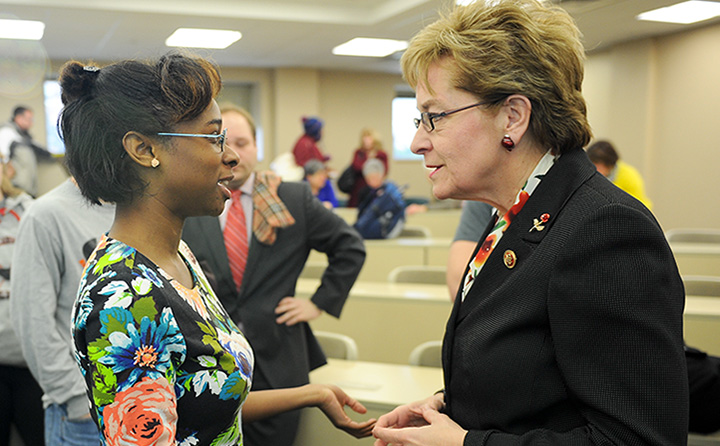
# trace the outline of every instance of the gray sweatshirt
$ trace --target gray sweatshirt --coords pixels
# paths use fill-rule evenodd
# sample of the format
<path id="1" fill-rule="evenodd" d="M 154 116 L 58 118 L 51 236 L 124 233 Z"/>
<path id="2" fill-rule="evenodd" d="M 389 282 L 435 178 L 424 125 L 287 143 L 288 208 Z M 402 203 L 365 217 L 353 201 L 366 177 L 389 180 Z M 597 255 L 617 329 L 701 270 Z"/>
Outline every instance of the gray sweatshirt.
<path id="1" fill-rule="evenodd" d="M 20 367 L 25 366 L 20 344 L 13 329 L 10 312 L 10 276 L 14 245 L 21 219 L 25 211 L 32 202 L 32 198 L 24 192 L 17 196 L 5 198 L 0 205 L 0 364 Z"/>
<path id="2" fill-rule="evenodd" d="M 68 180 L 39 198 L 31 205 L 22 218 L 15 245 L 11 278 L 11 313 L 28 367 L 44 391 L 43 401 L 46 408 L 51 404 L 67 404 L 69 419 L 77 419 L 89 413 L 89 408 L 84 381 L 74 358 L 71 335 L 71 314 L 85 260 L 95 247 L 101 235 L 109 230 L 114 217 L 114 206 L 107 205 L 97 206 L 89 204 L 72 181 Z"/>

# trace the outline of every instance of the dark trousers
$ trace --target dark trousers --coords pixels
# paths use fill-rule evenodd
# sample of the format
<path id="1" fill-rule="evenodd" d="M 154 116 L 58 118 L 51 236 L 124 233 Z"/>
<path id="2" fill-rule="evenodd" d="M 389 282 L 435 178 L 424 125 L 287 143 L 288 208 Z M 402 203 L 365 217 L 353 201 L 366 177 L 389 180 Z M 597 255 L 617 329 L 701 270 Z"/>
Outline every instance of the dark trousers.
<path id="1" fill-rule="evenodd" d="M 251 423 L 243 423 L 243 446 L 292 446 L 298 430 L 300 418 L 300 410 L 293 410 L 262 420 Z M 253 373 L 252 391 L 271 389 L 260 368 L 257 365 Z"/>
<path id="2" fill-rule="evenodd" d="M 707 355 L 706 353 L 690 347 L 686 347 L 685 352 L 689 382 L 689 431 L 697 433 L 710 433 L 720 430 L 720 358 Z"/>
<path id="3" fill-rule="evenodd" d="M 9 446 L 11 425 L 15 425 L 20 436 L 25 446 L 44 446 L 44 412 L 41 398 L 43 394 L 41 389 L 27 368 L 4 365 L 0 365 L 0 446 Z"/>

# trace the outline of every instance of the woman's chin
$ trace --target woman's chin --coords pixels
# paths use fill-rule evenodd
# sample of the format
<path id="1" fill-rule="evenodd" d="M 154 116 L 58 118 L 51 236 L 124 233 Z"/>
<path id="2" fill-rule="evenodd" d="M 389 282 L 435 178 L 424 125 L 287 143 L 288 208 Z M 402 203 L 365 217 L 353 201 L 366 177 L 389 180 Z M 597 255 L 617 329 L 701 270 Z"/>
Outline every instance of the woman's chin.
<path id="1" fill-rule="evenodd" d="M 437 185 L 434 185 L 432 189 L 433 196 L 437 199 L 439 200 L 443 200 L 451 198 L 454 198 L 451 192 L 446 189 L 441 187 Z"/>

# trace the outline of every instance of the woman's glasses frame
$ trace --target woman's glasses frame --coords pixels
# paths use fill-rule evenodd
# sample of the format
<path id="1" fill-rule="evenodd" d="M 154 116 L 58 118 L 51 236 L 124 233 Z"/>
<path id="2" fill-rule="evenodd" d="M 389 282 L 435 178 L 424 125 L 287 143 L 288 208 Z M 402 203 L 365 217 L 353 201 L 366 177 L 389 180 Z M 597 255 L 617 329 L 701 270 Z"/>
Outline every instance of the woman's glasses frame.
<path id="1" fill-rule="evenodd" d="M 187 137 L 199 137 L 204 138 L 215 139 L 215 145 L 219 147 L 217 153 L 221 153 L 224 151 L 227 129 L 227 128 L 222 130 L 221 134 L 201 134 L 179 133 L 173 133 L 165 132 L 157 133 L 158 136 Z"/>
<path id="2" fill-rule="evenodd" d="M 432 132 L 435 128 L 435 120 L 475 107 L 486 104 L 488 102 L 479 102 L 467 106 L 452 110 L 439 113 L 421 112 L 421 118 L 414 118 L 414 124 L 417 129 L 421 123 L 427 132 Z"/>

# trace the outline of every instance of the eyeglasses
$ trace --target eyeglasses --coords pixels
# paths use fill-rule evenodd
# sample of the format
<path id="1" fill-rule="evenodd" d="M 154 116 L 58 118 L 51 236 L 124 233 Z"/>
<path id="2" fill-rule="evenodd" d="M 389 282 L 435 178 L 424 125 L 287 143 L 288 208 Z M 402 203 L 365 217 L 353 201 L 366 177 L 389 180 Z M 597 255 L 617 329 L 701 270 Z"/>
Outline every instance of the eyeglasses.
<path id="1" fill-rule="evenodd" d="M 200 134 L 178 133 L 157 133 L 158 136 L 163 136 L 186 137 L 197 137 L 215 139 L 214 143 L 217 148 L 216 153 L 223 153 L 226 137 L 227 129 L 223 129 L 220 134 Z"/>
<path id="2" fill-rule="evenodd" d="M 422 112 L 420 118 L 415 118 L 414 123 L 416 128 L 419 128 L 421 122 L 427 132 L 432 132 L 435 128 L 435 121 L 443 118 L 452 114 L 462 111 L 475 107 L 486 104 L 486 102 L 479 102 L 474 104 L 453 110 L 439 113 Z"/>

